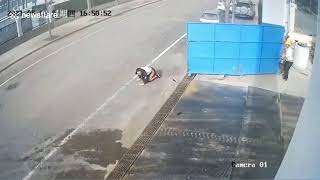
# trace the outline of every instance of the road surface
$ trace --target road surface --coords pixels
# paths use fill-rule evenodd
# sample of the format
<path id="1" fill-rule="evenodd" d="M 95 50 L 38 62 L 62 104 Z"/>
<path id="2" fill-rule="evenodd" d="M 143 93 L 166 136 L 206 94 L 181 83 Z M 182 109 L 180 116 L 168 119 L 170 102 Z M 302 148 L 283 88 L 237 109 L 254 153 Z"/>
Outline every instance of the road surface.
<path id="1" fill-rule="evenodd" d="M 185 55 L 185 27 L 188 20 L 198 20 L 202 12 L 210 7 L 216 7 L 216 1 L 208 0 L 165 0 L 146 6 L 97 24 L 59 41 L 27 57 L 14 66 L 2 73 L 0 77 L 0 179 L 44 179 L 75 178 L 100 179 L 110 172 L 112 166 L 130 146 L 170 94 L 186 72 Z M 154 60 L 153 66 L 160 70 L 163 75 L 162 79 L 142 87 L 133 79 L 135 68 L 151 63 Z"/>
<path id="2" fill-rule="evenodd" d="M 0 179 L 102 179 L 108 175 L 116 163 L 139 135 L 144 128 L 175 88 L 186 72 L 185 40 L 186 26 L 186 21 L 197 21 L 203 11 L 217 7 L 217 1 L 207 0 L 163 0 L 110 19 L 85 29 L 52 44 L 29 56 L 2 73 L 0 79 Z M 150 64 L 161 72 L 163 78 L 140 88 L 134 78 L 135 68 Z"/>

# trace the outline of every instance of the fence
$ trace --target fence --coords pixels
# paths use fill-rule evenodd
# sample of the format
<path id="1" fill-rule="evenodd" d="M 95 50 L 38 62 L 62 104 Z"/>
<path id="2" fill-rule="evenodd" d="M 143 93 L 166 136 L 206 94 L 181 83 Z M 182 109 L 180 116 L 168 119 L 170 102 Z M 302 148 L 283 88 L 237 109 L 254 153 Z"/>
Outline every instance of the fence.
<path id="1" fill-rule="evenodd" d="M 15 21 L 12 21 L 8 19 L 9 20 L 5 23 L 4 21 L 2 22 L 6 24 L 5 25 L 5 26 L 0 27 L 0 45 L 4 43 L 17 37 L 18 35 L 16 23 Z"/>
<path id="2" fill-rule="evenodd" d="M 282 52 L 284 31 L 284 27 L 270 24 L 254 25 L 226 24 L 190 23 L 187 24 L 187 35 L 188 43 L 187 47 L 188 53 L 188 73 L 213 74 L 241 75 L 248 74 L 273 74 L 278 72 Z"/>
<path id="3" fill-rule="evenodd" d="M 14 1 L 10 0 L 8 1 L 10 6 L 8 6 L 7 0 L 6 0 L 4 4 L 0 4 L 0 11 L 1 9 L 0 16 L 0 46 L 5 44 L 7 42 L 18 37 L 17 25 L 15 21 L 5 16 L 9 13 L 6 11 L 13 9 L 13 8 L 18 9 L 22 9 L 21 2 L 20 5 L 21 7 L 18 6 L 18 0 Z M 87 0 L 68 0 L 64 1 L 58 1 L 52 4 L 52 9 L 70 10 L 74 10 L 77 12 L 81 10 L 87 9 Z M 25 33 L 32 31 L 47 24 L 48 20 L 44 18 L 21 18 L 21 24 L 22 32 Z M 37 12 L 40 10 L 46 10 L 46 6 L 43 1 L 37 1 L 39 3 L 34 3 L 35 1 L 28 0 L 24 2 L 27 4 L 24 7 L 34 10 Z M 110 3 L 109 7 L 114 5 L 115 0 L 91 0 L 93 8 L 101 8 L 97 6 Z M 60 21 L 60 19 L 53 19 L 53 29 L 55 24 L 55 23 L 60 24 L 56 21 Z M 60 22 L 69 22 L 67 21 L 63 20 Z"/>

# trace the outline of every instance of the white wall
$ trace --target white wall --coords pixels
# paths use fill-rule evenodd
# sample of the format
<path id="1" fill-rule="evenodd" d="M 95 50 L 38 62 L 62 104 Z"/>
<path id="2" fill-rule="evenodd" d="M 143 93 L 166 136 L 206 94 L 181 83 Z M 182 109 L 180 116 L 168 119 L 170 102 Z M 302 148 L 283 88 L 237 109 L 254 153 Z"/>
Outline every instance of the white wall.
<path id="1" fill-rule="evenodd" d="M 316 44 L 317 43 L 312 75 L 310 81 L 309 92 L 302 109 L 302 111 L 293 136 L 287 151 L 279 169 L 275 179 L 320 179 L 320 13 L 318 15 L 317 29 L 318 27 Z M 320 12 L 320 6 L 318 8 L 318 12 Z"/>
<path id="2" fill-rule="evenodd" d="M 286 23 L 287 11 L 286 0 L 263 0 L 262 20 L 263 23 L 267 23 L 280 25 L 286 27 Z"/>

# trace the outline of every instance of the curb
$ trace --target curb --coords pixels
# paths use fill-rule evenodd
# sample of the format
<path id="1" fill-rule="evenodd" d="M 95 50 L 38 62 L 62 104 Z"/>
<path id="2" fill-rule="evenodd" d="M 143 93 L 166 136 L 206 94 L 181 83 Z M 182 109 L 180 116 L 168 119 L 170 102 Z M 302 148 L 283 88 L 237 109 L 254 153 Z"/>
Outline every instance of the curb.
<path id="1" fill-rule="evenodd" d="M 119 13 L 113 16 L 102 19 L 95 22 L 91 24 L 87 25 L 72 32 L 60 37 L 56 38 L 49 42 L 31 51 L 19 58 L 12 62 L 11 63 L 0 70 L 0 74 L 4 72 L 6 70 L 22 60 L 23 59 L 44 48 L 55 42 L 56 42 L 62 39 L 70 36 L 82 30 L 109 19 L 115 17 L 122 15 L 126 13 L 142 7 L 152 4 L 162 1 L 163 0 L 154 0 L 156 1 L 149 2 L 132 8 Z"/>

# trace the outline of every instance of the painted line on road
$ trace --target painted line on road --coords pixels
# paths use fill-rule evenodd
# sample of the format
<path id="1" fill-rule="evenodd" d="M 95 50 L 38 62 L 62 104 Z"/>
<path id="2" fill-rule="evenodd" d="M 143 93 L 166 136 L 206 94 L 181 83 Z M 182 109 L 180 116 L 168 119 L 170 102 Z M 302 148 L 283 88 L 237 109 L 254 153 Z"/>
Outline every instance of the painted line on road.
<path id="1" fill-rule="evenodd" d="M 66 48 L 67 48 L 83 40 L 84 39 L 89 37 L 103 30 L 104 29 L 101 29 L 92 33 L 88 34 L 85 36 L 67 45 L 62 47 L 46 56 L 42 58 L 41 58 L 35 62 L 25 68 L 5 81 L 1 84 L 0 83 L 0 87 L 4 86 L 7 83 L 21 74 L 27 70 L 43 61 L 49 57 L 65 49 Z"/>
<path id="2" fill-rule="evenodd" d="M 172 44 L 161 53 L 151 61 L 151 63 L 146 66 L 149 66 L 157 61 L 158 61 L 158 59 L 168 51 L 174 46 L 182 39 L 187 36 L 186 35 L 185 33 L 184 35 L 183 35 L 179 38 Z"/>
<path id="3" fill-rule="evenodd" d="M 38 168 L 49 159 L 65 144 L 83 127 L 94 117 L 112 101 L 117 95 L 134 81 L 137 77 L 136 75 L 123 85 L 110 97 L 105 100 L 103 104 L 102 104 L 93 112 L 86 118 L 83 120 L 81 124 L 76 127 L 73 131 L 60 142 L 58 146 L 53 148 L 34 168 L 22 179 L 25 180 L 29 180 L 33 175 Z M 157 61 L 167 52 L 174 46 L 182 39 L 187 35 L 185 34 L 179 38 L 175 41 L 167 48 L 150 62 L 148 65 L 149 66 L 156 62 Z"/>
<path id="4" fill-rule="evenodd" d="M 27 70 L 43 61 L 49 57 L 60 52 L 61 51 L 79 42 L 86 38 L 87 38 L 95 34 L 104 30 L 106 28 L 102 28 L 102 29 L 96 31 L 88 34 L 81 38 L 66 45 L 53 52 L 42 58 L 41 58 L 35 62 L 23 69 L 8 79 L 2 83 L 1 82 L 0 87 L 4 86 L 6 84 L 10 81 L 23 73 Z"/>
<path id="5" fill-rule="evenodd" d="M 60 48 L 53 52 L 42 58 L 41 58 L 35 62 L 23 69 L 8 79 L 2 83 L 0 84 L 0 88 L 9 82 L 13 79 L 17 77 L 22 74 L 29 69 L 45 60 L 51 56 L 58 53 L 63 50 L 83 40 L 100 32 L 107 29 L 108 28 L 112 26 L 107 26 L 109 27 L 105 27 L 93 32 L 86 35 L 81 38 L 66 45 Z M 129 19 L 127 18 L 123 18 L 118 21 L 116 21 L 116 23 L 123 22 Z M 141 12 L 136 14 L 134 15 L 138 15 L 146 12 Z M 161 5 L 157 7 L 156 8 L 163 6 Z M 159 1 L 154 1 L 157 2 L 161 2 Z M 161 0 L 164 1 L 166 0 Z M 147 5 L 149 5 L 148 3 Z M 140 7 L 139 5 L 138 7 Z"/>

